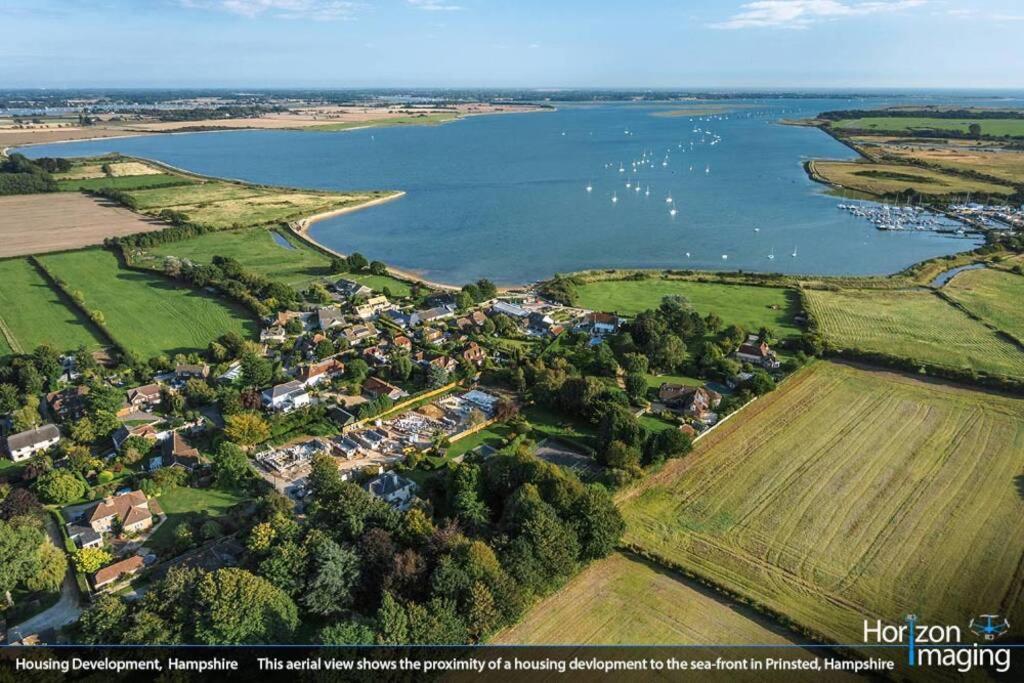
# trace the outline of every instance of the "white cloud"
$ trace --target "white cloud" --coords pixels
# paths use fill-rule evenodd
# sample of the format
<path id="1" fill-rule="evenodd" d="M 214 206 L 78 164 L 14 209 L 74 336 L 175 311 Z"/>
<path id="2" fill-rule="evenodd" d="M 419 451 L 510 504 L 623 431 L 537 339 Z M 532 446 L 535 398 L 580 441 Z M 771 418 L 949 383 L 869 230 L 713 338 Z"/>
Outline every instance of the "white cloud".
<path id="1" fill-rule="evenodd" d="M 758 0 L 743 4 L 738 12 L 723 22 L 711 24 L 711 28 L 724 29 L 736 29 L 766 27 L 771 28 L 804 29 L 814 23 L 839 18 L 893 12 L 913 8 L 926 4 L 927 0 L 868 0 L 856 2 L 848 2 L 840 0 Z"/>
<path id="2" fill-rule="evenodd" d="M 454 11 L 463 10 L 462 6 L 452 4 L 443 0 L 406 0 L 409 4 L 418 9 L 428 11 Z"/>
<path id="3" fill-rule="evenodd" d="M 362 4 L 351 0 L 179 0 L 183 6 L 196 8 L 220 10 L 250 18 L 266 15 L 286 19 L 311 19 L 323 21 L 351 19 Z"/>

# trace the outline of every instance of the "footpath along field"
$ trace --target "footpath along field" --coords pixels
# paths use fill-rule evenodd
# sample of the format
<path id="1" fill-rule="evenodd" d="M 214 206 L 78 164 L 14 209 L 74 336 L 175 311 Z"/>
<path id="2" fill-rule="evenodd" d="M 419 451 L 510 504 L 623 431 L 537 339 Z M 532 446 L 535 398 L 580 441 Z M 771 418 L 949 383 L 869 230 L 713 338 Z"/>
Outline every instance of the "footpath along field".
<path id="1" fill-rule="evenodd" d="M 688 458 L 673 463 L 619 500 L 628 525 L 624 542 L 670 565 L 679 566 L 788 617 L 801 626 L 840 642 L 860 643 L 863 618 L 897 621 L 911 611 L 930 623 L 962 624 L 980 609 L 1004 615 L 1016 626 L 1024 617 L 1024 497 L 1021 493 L 1021 475 L 1024 470 L 1024 400 L 867 369 L 818 361 L 708 435 Z"/>
<path id="2" fill-rule="evenodd" d="M 199 291 L 177 285 L 167 278 L 123 268 L 114 254 L 99 248 L 38 257 L 48 271 L 65 282 L 69 290 L 82 292 L 87 310 L 102 312 L 106 327 L 117 342 L 146 359 L 159 354 L 185 353 L 205 349 L 211 341 L 231 330 L 251 339 L 256 329 L 256 322 L 246 310 Z"/>
<path id="3" fill-rule="evenodd" d="M 968 369 L 1012 377 L 1024 377 L 1024 351 L 930 291 L 922 290 L 844 290 L 838 291 L 806 290 L 808 310 L 826 341 L 841 349 L 855 349 L 906 358 L 919 362 L 960 369 Z"/>

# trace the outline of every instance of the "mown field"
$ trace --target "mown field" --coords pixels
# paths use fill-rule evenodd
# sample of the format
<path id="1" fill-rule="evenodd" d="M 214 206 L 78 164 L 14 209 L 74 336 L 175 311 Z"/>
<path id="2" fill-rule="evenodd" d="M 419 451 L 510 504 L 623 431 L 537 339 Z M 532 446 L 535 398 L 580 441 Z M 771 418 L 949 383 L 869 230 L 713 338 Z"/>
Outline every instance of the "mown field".
<path id="1" fill-rule="evenodd" d="M 575 577 L 559 591 L 536 604 L 517 625 L 500 633 L 493 642 L 501 644 L 581 644 L 585 645 L 658 644 L 691 645 L 734 643 L 788 644 L 794 642 L 760 618 L 732 607 L 710 592 L 692 587 L 671 573 L 633 557 L 616 553 L 608 558 L 595 562 Z"/>
<path id="2" fill-rule="evenodd" d="M 942 290 L 974 314 L 1019 340 L 1024 340 L 1024 309 L 1021 304 L 1024 300 L 1024 276 L 1005 271 L 987 268 L 960 272 Z"/>
<path id="3" fill-rule="evenodd" d="M 901 192 L 911 188 L 920 193 L 931 195 L 942 195 L 974 193 L 1007 195 L 1013 193 L 1013 187 L 969 178 L 936 170 L 898 164 L 814 160 L 811 164 L 811 172 L 828 183 L 848 189 L 878 196 Z"/>
<path id="4" fill-rule="evenodd" d="M 90 178 L 59 180 L 58 185 L 61 191 L 71 191 L 94 190 L 109 188 L 121 190 L 131 190 L 147 188 L 180 186 L 194 184 L 189 179 L 171 174 L 144 174 L 146 175 L 110 177 L 106 176 Z"/>
<path id="5" fill-rule="evenodd" d="M 320 125 L 305 126 L 303 130 L 318 132 L 350 130 L 355 128 L 401 126 L 408 125 L 437 125 L 455 120 L 460 117 L 454 113 L 437 113 L 431 114 L 400 116 L 372 120 L 339 122 Z"/>
<path id="6" fill-rule="evenodd" d="M 674 462 L 619 501 L 627 523 L 625 542 L 712 580 L 838 642 L 860 643 L 864 618 L 895 622 L 913 612 L 929 623 L 962 623 L 982 605 L 1018 624 L 1024 616 L 1024 504 L 1019 478 L 1024 469 L 1024 400 L 819 361 L 708 435 L 688 458 Z"/>
<path id="7" fill-rule="evenodd" d="M 1024 152 L 1005 150 L 974 150 L 961 147 L 919 148 L 908 149 L 902 146 L 886 145 L 883 149 L 886 154 L 910 161 L 920 162 L 957 171 L 972 171 L 1017 184 L 1024 183 Z"/>
<path id="8" fill-rule="evenodd" d="M 695 309 L 703 315 L 714 312 L 727 324 L 737 324 L 753 332 L 764 326 L 771 328 L 779 338 L 800 335 L 800 330 L 792 321 L 798 310 L 798 296 L 790 289 L 658 279 L 651 278 L 645 280 L 613 281 L 599 281 L 587 283 L 579 288 L 579 305 L 589 309 L 631 316 L 645 310 L 658 307 L 665 296 L 681 295 L 686 298 Z"/>
<path id="9" fill-rule="evenodd" d="M 1024 376 L 1024 353 L 1012 343 L 940 298 L 933 292 L 922 290 L 852 290 L 830 291 L 807 290 L 806 294 L 810 313 L 827 341 L 839 348 L 881 353 L 952 368 L 967 369 L 1014 377 Z"/>
<path id="10" fill-rule="evenodd" d="M 82 292 L 86 309 L 102 311 L 106 327 L 118 343 L 146 358 L 163 353 L 171 354 L 205 349 L 209 342 L 231 330 L 251 339 L 257 329 L 256 323 L 246 310 L 204 293 L 177 285 L 164 277 L 122 268 L 114 254 L 100 248 L 42 256 L 40 260 L 49 271 L 65 282 L 70 290 Z"/>
<path id="11" fill-rule="evenodd" d="M 151 254 L 159 256 L 173 256 L 199 263 L 207 263 L 216 255 L 237 259 L 247 269 L 287 283 L 296 288 L 306 288 L 313 281 L 343 278 L 357 280 L 379 291 L 386 287 L 396 296 L 406 296 L 410 291 L 407 283 L 390 277 L 367 274 L 331 274 L 329 258 L 291 235 L 283 234 L 274 235 L 271 231 L 261 228 L 246 229 L 209 233 L 192 239 L 164 244 L 150 249 Z M 285 240 L 291 248 L 281 245 L 277 240 Z"/>
<path id="12" fill-rule="evenodd" d="M 26 258 L 0 260 L 0 356 L 14 351 L 26 353 L 43 344 L 47 344 L 60 351 L 72 350 L 82 346 L 94 348 L 102 344 L 102 338 L 88 320 L 71 307 L 64 304 L 58 294 Z M 6 342 L 6 335 L 12 335 L 14 344 Z"/>
<path id="13" fill-rule="evenodd" d="M 953 131 L 968 134 L 970 125 L 976 123 L 980 125 L 982 136 L 1005 136 L 1020 137 L 1024 136 L 1024 119 L 952 119 L 925 117 L 895 117 L 880 116 L 838 120 L 830 124 L 833 129 L 844 130 L 867 130 L 889 132 L 928 131 L 926 130 Z"/>

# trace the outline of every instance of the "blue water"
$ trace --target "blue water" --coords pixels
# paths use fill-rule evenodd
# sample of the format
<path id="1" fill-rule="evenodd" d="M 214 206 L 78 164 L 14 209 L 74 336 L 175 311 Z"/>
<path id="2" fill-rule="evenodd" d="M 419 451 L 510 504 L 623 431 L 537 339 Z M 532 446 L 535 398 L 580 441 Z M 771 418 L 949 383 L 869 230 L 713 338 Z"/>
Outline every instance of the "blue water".
<path id="1" fill-rule="evenodd" d="M 459 283 L 486 276 L 500 283 L 520 283 L 582 268 L 621 267 L 733 269 L 822 274 L 877 274 L 894 272 L 923 259 L 973 248 L 977 241 L 929 233 L 880 232 L 864 220 L 837 209 L 838 200 L 807 177 L 800 163 L 809 158 L 854 158 L 854 152 L 818 130 L 777 125 L 777 118 L 808 116 L 827 109 L 883 106 L 880 100 L 775 100 L 723 103 L 749 105 L 714 120 L 653 116 L 678 105 L 569 105 L 552 112 L 473 117 L 440 126 L 369 129 L 345 132 L 251 131 L 152 136 L 28 147 L 30 156 L 87 155 L 113 151 L 155 159 L 202 173 L 264 183 L 326 189 L 402 189 L 405 198 L 315 224 L 311 234 L 322 243 L 344 252 L 356 251 L 436 280 Z M 646 151 L 656 163 L 633 174 L 630 165 Z M 625 188 L 626 180 L 638 180 L 651 196 Z M 711 135 L 692 132 L 698 127 L 722 137 L 718 144 L 710 145 Z M 668 193 L 672 195 L 678 214 L 669 216 Z"/>

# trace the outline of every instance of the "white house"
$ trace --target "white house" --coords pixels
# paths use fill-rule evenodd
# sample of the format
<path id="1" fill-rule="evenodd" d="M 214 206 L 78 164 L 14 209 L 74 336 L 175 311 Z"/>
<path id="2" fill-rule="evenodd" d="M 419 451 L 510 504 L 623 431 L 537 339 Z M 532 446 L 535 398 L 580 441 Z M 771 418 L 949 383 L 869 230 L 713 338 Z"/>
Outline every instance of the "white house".
<path id="1" fill-rule="evenodd" d="M 369 298 L 364 305 L 358 306 L 355 308 L 356 315 L 364 321 L 376 318 L 380 313 L 393 307 L 386 296 L 381 295 Z"/>
<path id="2" fill-rule="evenodd" d="M 54 424 L 45 424 L 40 427 L 11 435 L 7 437 L 7 449 L 12 460 L 18 462 L 26 459 L 38 452 L 44 451 L 57 444 L 61 438 L 59 430 Z"/>
<path id="3" fill-rule="evenodd" d="M 262 393 L 262 401 L 265 407 L 271 410 L 287 412 L 310 404 L 311 399 L 303 382 L 295 380 L 274 386 Z"/>
<path id="4" fill-rule="evenodd" d="M 393 472 L 387 472 L 369 481 L 366 486 L 367 490 L 373 495 L 383 500 L 392 506 L 403 511 L 408 509 L 415 495 L 417 487 L 414 482 Z"/>

